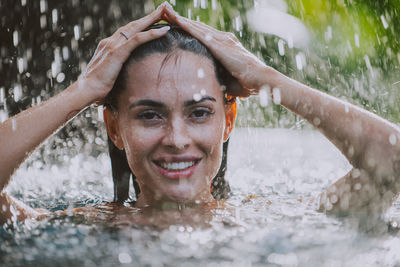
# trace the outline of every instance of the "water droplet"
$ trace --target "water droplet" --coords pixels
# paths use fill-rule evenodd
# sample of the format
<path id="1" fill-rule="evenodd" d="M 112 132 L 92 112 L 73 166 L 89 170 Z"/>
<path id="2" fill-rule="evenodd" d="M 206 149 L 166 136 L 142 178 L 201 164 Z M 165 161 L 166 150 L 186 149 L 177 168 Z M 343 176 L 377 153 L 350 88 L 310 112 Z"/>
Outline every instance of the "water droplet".
<path id="1" fill-rule="evenodd" d="M 242 30 L 243 26 L 243 24 L 240 16 L 238 16 L 234 18 L 234 24 L 233 22 L 236 31 L 238 31 L 238 32 Z"/>
<path id="2" fill-rule="evenodd" d="M 53 9 L 52 12 L 52 18 L 53 24 L 57 24 L 58 20 L 58 13 L 57 9 Z"/>
<path id="3" fill-rule="evenodd" d="M 390 134 L 389 139 L 389 141 L 391 145 L 395 145 L 397 143 L 397 139 L 395 135 L 396 134 L 391 133 L 393 134 Z"/>
<path id="4" fill-rule="evenodd" d="M 120 263 L 125 264 L 131 263 L 132 259 L 130 255 L 127 253 L 119 253 L 118 257 L 118 261 L 119 259 Z"/>
<path id="5" fill-rule="evenodd" d="M 40 0 L 40 12 L 42 13 L 46 12 L 47 8 L 47 2 L 44 0 Z"/>
<path id="6" fill-rule="evenodd" d="M 12 127 L 12 131 L 16 131 L 17 127 L 17 124 L 15 119 L 12 119 L 11 121 Z"/>
<path id="7" fill-rule="evenodd" d="M 297 54 L 295 58 L 296 60 L 296 65 L 298 69 L 298 70 L 302 70 L 305 65 L 307 65 L 304 63 L 306 63 L 304 54 L 300 53 L 298 54 Z"/>
<path id="8" fill-rule="evenodd" d="M 4 87 L 0 87 L 0 103 L 4 103 L 5 98 L 5 94 Z"/>
<path id="9" fill-rule="evenodd" d="M 355 41 L 355 45 L 356 47 L 360 47 L 359 35 L 357 34 L 355 34 L 354 37 Z"/>
<path id="10" fill-rule="evenodd" d="M 103 113 L 104 109 L 103 106 L 99 105 L 97 109 L 98 113 L 98 120 L 100 121 L 104 121 Z"/>
<path id="11" fill-rule="evenodd" d="M 285 43 L 281 38 L 278 42 L 278 46 L 279 54 L 280 56 L 284 56 L 285 52 L 285 48 L 284 47 Z"/>
<path id="12" fill-rule="evenodd" d="M 21 99 L 22 95 L 22 90 L 21 86 L 17 84 L 18 85 L 15 85 L 13 90 L 14 100 L 17 102 Z"/>
<path id="13" fill-rule="evenodd" d="M 362 186 L 360 183 L 356 183 L 354 186 L 354 190 L 358 191 L 359 190 L 363 187 Z"/>
<path id="14" fill-rule="evenodd" d="M 201 78 L 199 79 L 204 78 L 205 74 L 204 76 L 204 70 L 201 68 L 199 68 L 197 72 L 198 79 L 199 78 Z"/>
<path id="15" fill-rule="evenodd" d="M 25 66 L 24 62 L 24 58 L 18 58 L 17 61 L 18 71 L 20 74 L 24 72 L 24 64 Z"/>
<path id="16" fill-rule="evenodd" d="M 279 105 L 280 105 L 281 101 L 281 97 L 280 90 L 279 88 L 273 88 L 272 92 L 272 96 L 274 104 Z"/>
<path id="17" fill-rule="evenodd" d="M 200 94 L 203 96 L 207 95 L 206 94 L 206 90 L 205 89 L 201 89 Z"/>
<path id="18" fill-rule="evenodd" d="M 202 97 L 201 94 L 197 93 L 196 92 L 193 96 L 193 98 L 196 102 L 201 100 Z"/>
<path id="19" fill-rule="evenodd" d="M 313 123 L 315 126 L 319 126 L 321 122 L 320 118 L 316 117 L 313 119 Z"/>
<path id="20" fill-rule="evenodd" d="M 62 50 L 62 56 L 64 60 L 68 60 L 69 58 L 69 48 L 66 46 L 64 46 Z"/>
<path id="21" fill-rule="evenodd" d="M 57 75 L 56 79 L 58 83 L 62 83 L 65 79 L 65 74 L 62 72 L 61 72 Z"/>
<path id="22" fill-rule="evenodd" d="M 200 8 L 205 9 L 206 9 L 208 4 L 208 0 L 200 0 Z"/>
<path id="23" fill-rule="evenodd" d="M 358 168 L 354 168 L 351 172 L 351 177 L 355 179 L 360 177 L 361 173 L 359 169 Z"/>
<path id="24" fill-rule="evenodd" d="M 84 18 L 83 25 L 84 32 L 88 32 L 88 31 L 92 30 L 93 26 L 93 22 L 91 17 L 88 16 Z"/>
<path id="25" fill-rule="evenodd" d="M 268 106 L 270 99 L 270 94 L 271 90 L 269 85 L 265 85 L 263 86 L 262 86 L 259 92 L 260 105 L 263 107 L 264 107 Z"/>
<path id="26" fill-rule="evenodd" d="M 8 115 L 6 111 L 2 110 L 0 110 L 0 122 L 3 122 L 8 119 Z"/>
<path id="27" fill-rule="evenodd" d="M 384 27 L 384 29 L 387 29 L 389 26 L 384 16 L 382 14 L 380 18 Z"/>
<path id="28" fill-rule="evenodd" d="M 42 15 L 40 18 L 40 26 L 42 29 L 46 28 L 47 24 L 47 19 L 46 15 Z"/>
<path id="29" fill-rule="evenodd" d="M 217 8 L 217 1 L 216 0 L 212 0 L 211 2 L 211 6 L 213 10 L 216 10 Z"/>
<path id="30" fill-rule="evenodd" d="M 75 40 L 79 40 L 80 38 L 80 27 L 77 25 L 75 25 L 74 28 L 74 36 Z"/>
<path id="31" fill-rule="evenodd" d="M 15 47 L 19 44 L 19 35 L 18 31 L 14 31 L 13 34 L 13 43 Z"/>
<path id="32" fill-rule="evenodd" d="M 332 38 L 332 28 L 333 27 L 329 26 L 328 25 L 327 30 L 325 33 L 325 39 L 326 41 L 330 41 Z"/>

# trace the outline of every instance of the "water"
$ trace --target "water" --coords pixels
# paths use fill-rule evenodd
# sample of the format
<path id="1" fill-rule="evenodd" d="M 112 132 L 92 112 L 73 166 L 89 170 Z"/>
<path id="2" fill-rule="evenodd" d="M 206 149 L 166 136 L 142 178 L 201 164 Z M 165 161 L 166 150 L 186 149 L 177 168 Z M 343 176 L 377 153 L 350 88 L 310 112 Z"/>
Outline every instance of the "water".
<path id="1" fill-rule="evenodd" d="M 154 212 L 126 207 L 118 214 L 112 212 L 112 206 L 98 206 L 112 199 L 112 182 L 107 154 L 101 154 L 96 158 L 77 154 L 65 165 L 43 165 L 33 158 L 18 171 L 6 191 L 35 207 L 44 207 L 52 210 L 69 209 L 87 204 L 93 209 L 97 206 L 98 216 L 90 215 L 88 209 L 78 214 L 68 212 L 39 221 L 33 221 L 16 225 L 14 230 L 0 230 L 0 262 L 6 266 L 34 265 L 47 266 L 116 266 L 124 263 L 133 266 L 359 266 L 393 266 L 400 263 L 400 241 L 396 233 L 387 230 L 387 222 L 399 217 L 400 207 L 396 203 L 383 221 L 372 231 L 359 230 L 353 220 L 330 217 L 316 211 L 309 199 L 316 196 L 324 188 L 349 170 L 350 166 L 339 152 L 316 131 L 301 131 L 261 129 L 237 129 L 232 137 L 229 155 L 229 170 L 228 177 L 234 194 L 227 203 L 199 210 L 191 207 Z"/>

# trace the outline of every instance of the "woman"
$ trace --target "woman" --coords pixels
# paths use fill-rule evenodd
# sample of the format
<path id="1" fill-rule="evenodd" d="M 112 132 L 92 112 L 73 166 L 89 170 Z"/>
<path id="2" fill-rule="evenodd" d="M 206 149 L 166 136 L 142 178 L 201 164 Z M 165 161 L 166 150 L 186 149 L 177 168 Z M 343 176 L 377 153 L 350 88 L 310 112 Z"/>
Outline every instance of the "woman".
<path id="1" fill-rule="evenodd" d="M 130 168 L 136 177 L 140 191 L 135 207 L 156 207 L 161 205 L 177 203 L 209 203 L 213 201 L 211 182 L 219 170 L 223 153 L 223 143 L 227 141 L 235 123 L 235 105 L 224 96 L 224 84 L 230 95 L 241 97 L 267 90 L 275 102 L 303 117 L 324 134 L 346 157 L 354 168 L 322 193 L 319 199 L 319 207 L 321 211 L 345 213 L 357 211 L 371 213 L 382 213 L 392 202 L 400 189 L 398 180 L 400 152 L 397 140 L 400 136 L 399 129 L 389 122 L 362 109 L 296 82 L 267 66 L 243 47 L 233 34 L 218 31 L 206 25 L 180 17 L 169 4 L 164 4 L 151 14 L 121 28 L 109 38 L 101 41 L 85 73 L 66 90 L 42 104 L 25 111 L 1 124 L 0 129 L 0 190 L 4 189 L 14 171 L 32 150 L 85 107 L 96 102 L 106 103 L 105 119 L 108 135 L 117 149 L 125 151 Z M 163 19 L 180 28 L 202 43 L 216 60 L 204 53 L 194 53 L 188 38 L 186 47 L 177 46 L 174 50 L 153 52 L 148 54 L 140 53 L 141 45 L 159 38 L 168 38 L 169 25 L 142 31 Z M 2 192 L 0 199 L 2 223 L 14 216 L 21 220 L 40 216 L 44 212 L 31 209 Z M 218 64 L 222 65 L 235 79 L 217 72 L 222 69 Z"/>

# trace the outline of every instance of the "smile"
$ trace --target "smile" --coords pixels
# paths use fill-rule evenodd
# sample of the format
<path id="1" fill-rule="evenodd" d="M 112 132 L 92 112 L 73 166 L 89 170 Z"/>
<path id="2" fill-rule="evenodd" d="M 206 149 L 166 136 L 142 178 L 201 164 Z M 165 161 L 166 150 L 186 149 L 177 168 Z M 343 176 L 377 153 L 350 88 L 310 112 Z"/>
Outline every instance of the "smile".
<path id="1" fill-rule="evenodd" d="M 198 165 L 200 161 L 200 159 L 198 160 L 184 161 L 174 162 L 154 161 L 155 164 L 160 174 L 165 177 L 171 179 L 177 179 L 188 178 L 193 175 L 195 169 Z"/>
<path id="2" fill-rule="evenodd" d="M 189 161 L 191 162 L 183 162 L 165 163 L 160 163 L 161 167 L 167 170 L 174 171 L 183 170 L 193 166 L 197 162 L 193 161 Z"/>

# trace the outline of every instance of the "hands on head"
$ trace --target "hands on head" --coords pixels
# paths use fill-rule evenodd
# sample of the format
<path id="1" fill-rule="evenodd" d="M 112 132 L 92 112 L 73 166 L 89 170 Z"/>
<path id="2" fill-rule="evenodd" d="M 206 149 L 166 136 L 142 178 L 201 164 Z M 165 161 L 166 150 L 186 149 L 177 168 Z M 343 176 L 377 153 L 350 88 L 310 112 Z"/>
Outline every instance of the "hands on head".
<path id="1" fill-rule="evenodd" d="M 235 79 L 230 79 L 228 86 L 230 95 L 243 97 L 257 92 L 264 83 L 265 75 L 263 75 L 261 70 L 267 66 L 243 47 L 234 34 L 220 31 L 199 22 L 193 21 L 178 15 L 168 3 L 165 2 L 152 13 L 138 20 L 132 22 L 120 28 L 111 36 L 101 41 L 98 46 L 92 58 L 80 79 L 80 83 L 84 83 L 84 87 L 90 89 L 93 94 L 94 101 L 102 101 L 111 89 L 123 65 L 133 50 L 142 44 L 161 37 L 169 31 L 169 26 L 143 31 L 148 27 L 164 19 L 171 24 L 175 24 L 202 42 L 222 65 L 230 72 Z"/>

